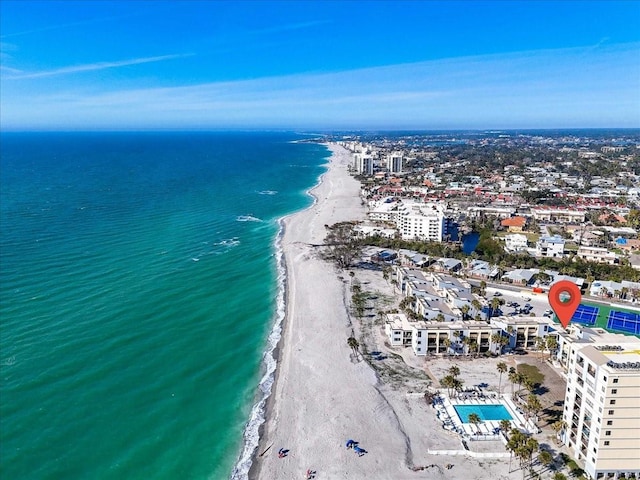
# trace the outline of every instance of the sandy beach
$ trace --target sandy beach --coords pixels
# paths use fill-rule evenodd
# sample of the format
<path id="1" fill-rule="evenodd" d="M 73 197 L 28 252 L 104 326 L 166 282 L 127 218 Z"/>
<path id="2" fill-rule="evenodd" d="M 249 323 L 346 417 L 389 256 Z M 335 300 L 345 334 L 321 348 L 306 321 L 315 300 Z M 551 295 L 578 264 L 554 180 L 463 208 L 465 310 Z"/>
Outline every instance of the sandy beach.
<path id="1" fill-rule="evenodd" d="M 361 357 L 354 359 L 346 341 L 354 328 L 359 339 L 364 329 L 356 319 L 352 325 L 348 310 L 350 275 L 320 258 L 318 245 L 323 243 L 326 232 L 325 226 L 341 221 L 364 219 L 365 212 L 359 197 L 359 183 L 346 172 L 352 157 L 342 147 L 331 145 L 330 167 L 312 193 L 318 200 L 313 206 L 286 219 L 283 241 L 287 271 L 286 321 L 280 344 L 276 383 L 268 403 L 267 415 L 250 475 L 251 479 L 281 479 L 304 478 L 307 468 L 316 471 L 318 479 L 387 479 L 432 478 L 497 479 L 520 478 L 521 472 L 509 473 L 505 459 L 462 456 L 432 455 L 429 450 L 461 450 L 460 437 L 444 430 L 420 393 L 423 389 L 379 380 L 378 373 Z M 380 272 L 356 270 L 356 277 L 370 289 L 390 298 L 394 296 L 391 286 L 383 280 Z M 361 456 L 344 446 L 348 439 L 355 439 L 367 453 Z M 473 366 L 481 372 L 495 371 L 494 366 Z M 279 458 L 278 452 L 281 448 L 289 450 L 287 457 Z M 422 471 L 413 471 L 412 467 L 434 465 Z M 481 378 L 493 381 L 496 376 L 492 373 Z M 443 469 L 448 462 L 455 466 L 449 470 Z M 502 445 L 493 445 L 503 452 Z M 461 365 L 464 374 L 467 365 Z"/>

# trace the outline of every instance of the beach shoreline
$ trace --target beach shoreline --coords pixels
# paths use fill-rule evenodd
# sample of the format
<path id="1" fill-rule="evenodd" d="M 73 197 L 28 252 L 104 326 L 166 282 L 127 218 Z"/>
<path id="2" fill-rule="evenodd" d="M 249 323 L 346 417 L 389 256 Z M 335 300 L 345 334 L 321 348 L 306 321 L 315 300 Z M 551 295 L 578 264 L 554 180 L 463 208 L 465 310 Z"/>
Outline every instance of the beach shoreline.
<path id="1" fill-rule="evenodd" d="M 318 177 L 318 182 L 306 192 L 313 198 L 313 203 L 305 209 L 294 213 L 283 218 L 281 228 L 282 253 L 286 270 L 285 281 L 285 317 L 281 323 L 282 333 L 276 348 L 273 352 L 277 365 L 271 393 L 265 403 L 264 420 L 259 430 L 259 444 L 253 453 L 251 466 L 247 478 L 254 479 L 272 477 L 263 470 L 264 459 L 274 455 L 281 447 L 276 447 L 273 434 L 276 429 L 277 409 L 281 400 L 277 393 L 283 382 L 283 378 L 290 375 L 287 352 L 293 347 L 287 337 L 296 326 L 293 317 L 295 308 L 293 302 L 300 302 L 295 293 L 292 279 L 296 274 L 292 271 L 300 269 L 300 265 L 292 256 L 292 245 L 297 244 L 306 239 L 308 244 L 317 244 L 322 243 L 325 233 L 324 223 L 317 223 L 313 232 L 299 227 L 303 224 L 320 216 L 320 211 L 329 197 L 325 191 L 327 177 L 338 177 L 340 181 L 351 180 L 351 200 L 347 215 L 341 218 L 322 216 L 328 224 L 363 217 L 364 211 L 358 198 L 359 184 L 346 173 L 346 168 L 350 161 L 350 154 L 344 149 L 335 145 L 326 144 L 331 153 L 327 165 L 327 171 Z M 320 260 L 324 269 L 334 273 L 332 265 Z M 341 167 L 345 172 L 336 171 Z"/>
<path id="2" fill-rule="evenodd" d="M 278 257 L 278 268 L 282 265 L 285 271 L 283 283 L 279 287 L 283 289 L 281 293 L 284 303 L 285 312 L 283 318 L 279 319 L 277 314 L 271 331 L 279 330 L 277 343 L 270 353 L 276 364 L 272 386 L 268 396 L 264 401 L 263 419 L 258 429 L 258 444 L 251 455 L 251 464 L 246 478 L 253 479 L 260 478 L 260 458 L 272 450 L 273 444 L 265 445 L 263 441 L 264 435 L 271 417 L 276 399 L 273 392 L 277 385 L 281 370 L 283 342 L 282 337 L 287 324 L 287 315 L 286 310 L 288 301 L 288 277 L 286 273 L 287 266 L 283 244 L 283 240 L 287 231 L 287 219 L 293 216 L 303 214 L 317 205 L 319 198 L 314 192 L 323 184 L 323 178 L 331 167 L 331 159 L 333 155 L 332 146 L 328 144 L 324 144 L 331 152 L 327 165 L 327 170 L 319 176 L 315 184 L 305 192 L 313 199 L 313 203 L 300 211 L 292 213 L 283 217 L 278 220 L 279 228 L 275 244 Z"/>
<path id="3" fill-rule="evenodd" d="M 311 206 L 281 219 L 281 255 L 285 270 L 283 290 L 284 304 L 280 338 L 273 352 L 277 362 L 270 394 L 266 400 L 256 448 L 252 451 L 250 468 L 242 478 L 254 480 L 280 478 L 304 478 L 308 470 L 317 472 L 317 478 L 344 479 L 392 478 L 397 480 L 418 478 L 479 480 L 490 477 L 496 480 L 512 480 L 522 475 L 518 470 L 510 471 L 502 442 L 474 442 L 466 446 L 459 435 L 446 431 L 431 405 L 425 401 L 424 392 L 439 387 L 437 378 L 460 360 L 450 358 L 426 359 L 402 358 L 405 352 L 391 350 L 375 313 L 359 318 L 352 317 L 350 310 L 352 287 L 356 282 L 373 298 L 372 311 L 397 308 L 399 297 L 393 285 L 376 269 L 350 268 L 342 271 L 322 257 L 321 248 L 327 232 L 326 225 L 364 219 L 365 211 L 360 195 L 360 183 L 348 172 L 352 157 L 346 149 L 330 143 L 331 154 L 327 170 L 307 193 L 315 199 Z M 489 383 L 494 390 L 499 380 L 495 365 L 500 358 L 460 363 L 461 375 L 468 383 Z M 366 351 L 381 350 L 394 357 L 378 363 Z M 360 455 L 345 446 L 350 438 L 366 451 Z M 357 354 L 346 344 L 351 335 L 362 344 Z"/>

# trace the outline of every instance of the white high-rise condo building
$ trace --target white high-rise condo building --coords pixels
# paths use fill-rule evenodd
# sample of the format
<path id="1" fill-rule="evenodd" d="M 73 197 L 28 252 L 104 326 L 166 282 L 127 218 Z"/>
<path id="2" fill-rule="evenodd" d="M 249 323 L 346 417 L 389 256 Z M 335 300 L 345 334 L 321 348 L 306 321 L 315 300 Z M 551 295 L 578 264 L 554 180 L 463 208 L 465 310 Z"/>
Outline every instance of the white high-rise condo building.
<path id="1" fill-rule="evenodd" d="M 354 154 L 355 169 L 357 173 L 365 175 L 372 175 L 374 167 L 373 157 L 370 154 L 361 152 Z"/>
<path id="2" fill-rule="evenodd" d="M 640 478 L 640 341 L 631 343 L 621 343 L 612 345 L 575 343 L 571 344 L 568 360 L 567 386 L 563 419 L 566 425 L 563 437 L 565 443 L 579 461 L 584 462 L 584 469 L 591 479 Z"/>
<path id="3" fill-rule="evenodd" d="M 423 240 L 442 241 L 449 232 L 447 230 L 448 223 L 445 217 L 445 209 L 444 205 L 431 203 L 426 204 L 416 203 L 403 203 L 398 210 L 397 225 L 403 240 L 413 240 L 418 239 Z"/>
<path id="4" fill-rule="evenodd" d="M 387 156 L 387 168 L 390 173 L 401 173 L 403 165 L 403 158 L 401 153 L 397 152 L 393 152 Z"/>

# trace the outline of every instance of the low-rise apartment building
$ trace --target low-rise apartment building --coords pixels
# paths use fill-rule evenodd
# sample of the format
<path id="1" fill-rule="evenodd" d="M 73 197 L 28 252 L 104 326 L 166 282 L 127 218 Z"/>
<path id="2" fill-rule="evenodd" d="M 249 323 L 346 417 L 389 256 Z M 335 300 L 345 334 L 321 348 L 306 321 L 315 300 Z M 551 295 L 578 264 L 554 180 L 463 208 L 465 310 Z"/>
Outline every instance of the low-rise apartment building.
<path id="1" fill-rule="evenodd" d="M 469 353 L 484 353 L 488 352 L 497 353 L 501 347 L 491 339 L 493 335 L 500 332 L 499 328 L 482 322 L 466 321 L 447 322 L 425 321 L 410 321 L 405 314 L 387 314 L 385 322 L 385 331 L 392 346 L 398 346 L 411 347 L 415 355 L 422 356 L 429 354 L 444 354 L 457 355 Z"/>
<path id="2" fill-rule="evenodd" d="M 582 246 L 578 248 L 577 257 L 582 259 L 586 261 L 591 261 L 601 263 L 612 264 L 610 265 L 617 264 L 620 262 L 619 256 L 605 248 L 589 246 Z"/>
<path id="3" fill-rule="evenodd" d="M 537 207 L 537 208 L 530 209 L 534 219 L 538 222 L 567 223 L 581 223 L 585 221 L 585 211 L 558 207 Z"/>

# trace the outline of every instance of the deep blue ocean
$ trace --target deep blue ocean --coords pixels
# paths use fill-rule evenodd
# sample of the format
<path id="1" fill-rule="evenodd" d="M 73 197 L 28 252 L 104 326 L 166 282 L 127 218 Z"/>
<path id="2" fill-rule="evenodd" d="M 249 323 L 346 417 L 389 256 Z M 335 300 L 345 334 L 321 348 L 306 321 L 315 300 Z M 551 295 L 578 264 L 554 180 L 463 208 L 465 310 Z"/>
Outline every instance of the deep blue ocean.
<path id="1" fill-rule="evenodd" d="M 282 270 L 277 242 L 280 217 L 308 206 L 312 200 L 306 193 L 324 171 L 329 152 L 323 145 L 292 142 L 304 137 L 283 133 L 2 133 L 0 147 L 0 479 L 210 479 L 241 478 L 248 467 L 247 456 L 255 440 L 263 390 L 268 390 L 273 363 L 262 355 L 276 343 L 282 310 Z"/>

